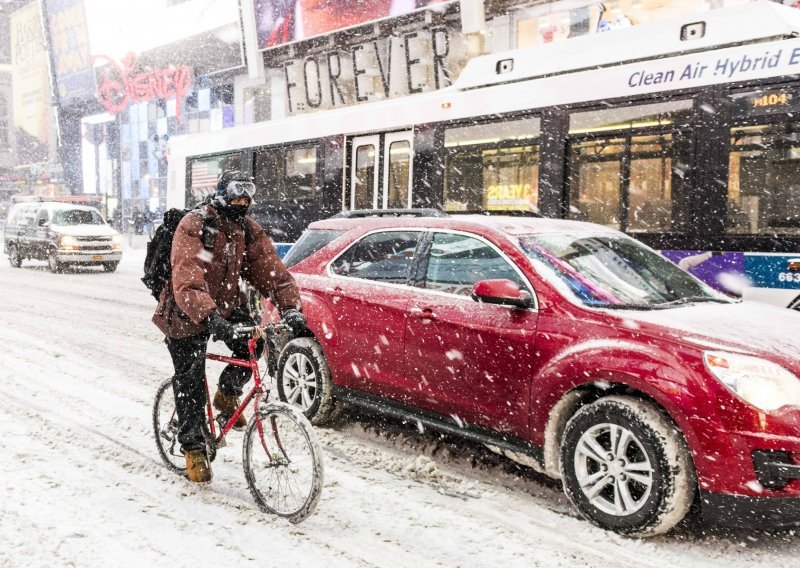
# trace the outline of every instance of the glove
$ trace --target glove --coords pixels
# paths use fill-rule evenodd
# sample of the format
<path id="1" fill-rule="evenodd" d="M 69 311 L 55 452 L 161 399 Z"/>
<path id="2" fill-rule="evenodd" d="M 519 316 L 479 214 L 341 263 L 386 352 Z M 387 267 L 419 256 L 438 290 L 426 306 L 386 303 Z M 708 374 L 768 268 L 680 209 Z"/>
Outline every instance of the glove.
<path id="1" fill-rule="evenodd" d="M 218 340 L 226 342 L 233 340 L 235 336 L 235 330 L 234 326 L 215 311 L 210 314 L 206 321 L 206 327 L 211 333 L 215 340 Z"/>
<path id="2" fill-rule="evenodd" d="M 297 309 L 288 309 L 282 315 L 282 320 L 291 330 L 294 336 L 299 335 L 307 330 L 306 319 L 304 315 Z"/>

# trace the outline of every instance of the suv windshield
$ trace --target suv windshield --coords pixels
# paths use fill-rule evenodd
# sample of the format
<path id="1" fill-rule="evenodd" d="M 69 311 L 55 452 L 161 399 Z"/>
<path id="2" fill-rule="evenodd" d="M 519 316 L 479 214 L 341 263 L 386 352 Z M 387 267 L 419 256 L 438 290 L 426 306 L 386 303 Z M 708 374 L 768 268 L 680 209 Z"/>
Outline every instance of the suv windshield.
<path id="1" fill-rule="evenodd" d="M 344 231 L 332 230 L 306 230 L 287 253 L 283 260 L 284 264 L 288 269 L 304 260 L 344 233 Z"/>
<path id="2" fill-rule="evenodd" d="M 89 224 L 100 225 L 105 224 L 99 212 L 92 210 L 87 210 L 75 209 L 73 210 L 58 210 L 53 213 L 53 219 L 52 224 L 57 225 L 84 225 Z"/>
<path id="3" fill-rule="evenodd" d="M 696 302 L 727 302 L 731 301 L 655 252 L 624 235 L 546 234 L 520 237 L 521 248 L 531 258 L 542 263 L 560 280 L 565 283 L 576 297 L 586 305 L 605 308 L 646 309 L 671 307 Z"/>

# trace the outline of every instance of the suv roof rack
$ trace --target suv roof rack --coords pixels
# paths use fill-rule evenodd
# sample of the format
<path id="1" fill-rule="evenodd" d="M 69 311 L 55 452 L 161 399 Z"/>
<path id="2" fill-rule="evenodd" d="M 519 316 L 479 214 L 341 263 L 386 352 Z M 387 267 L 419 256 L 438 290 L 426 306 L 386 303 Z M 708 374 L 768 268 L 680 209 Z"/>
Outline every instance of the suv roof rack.
<path id="1" fill-rule="evenodd" d="M 430 208 L 403 209 L 398 208 L 392 209 L 361 209 L 357 210 L 343 211 L 332 216 L 331 219 L 347 219 L 373 217 L 398 217 L 402 216 L 421 217 L 448 217 L 448 214 L 438 209 Z"/>

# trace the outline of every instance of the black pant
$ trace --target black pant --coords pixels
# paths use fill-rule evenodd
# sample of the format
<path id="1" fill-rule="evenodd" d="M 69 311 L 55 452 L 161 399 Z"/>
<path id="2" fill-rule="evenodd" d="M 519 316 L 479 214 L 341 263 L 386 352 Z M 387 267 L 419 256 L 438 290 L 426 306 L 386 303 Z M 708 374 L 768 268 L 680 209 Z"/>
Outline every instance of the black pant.
<path id="1" fill-rule="evenodd" d="M 203 429 L 205 425 L 205 411 L 204 407 L 206 399 L 205 380 L 205 358 L 209 335 L 207 331 L 197 335 L 181 339 L 166 338 L 165 341 L 173 361 L 175 372 L 173 379 L 173 387 L 179 423 L 178 440 L 183 451 L 188 451 L 205 448 Z M 218 384 L 219 391 L 227 395 L 241 396 L 243 387 L 251 377 L 250 369 L 228 365 L 221 373 Z M 231 349 L 233 357 L 248 359 L 247 337 L 226 342 L 227 347 Z M 246 325 L 255 325 L 254 321 L 244 309 L 238 309 L 227 319 L 233 323 L 240 323 Z M 260 339 L 256 345 L 256 356 L 260 357 L 263 352 L 264 340 Z"/>

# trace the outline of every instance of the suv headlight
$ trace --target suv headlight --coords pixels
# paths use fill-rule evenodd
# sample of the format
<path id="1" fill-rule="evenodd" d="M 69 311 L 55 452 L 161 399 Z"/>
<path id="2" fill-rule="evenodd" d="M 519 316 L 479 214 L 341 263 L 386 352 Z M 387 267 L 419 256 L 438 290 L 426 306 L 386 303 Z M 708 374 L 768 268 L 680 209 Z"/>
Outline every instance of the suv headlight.
<path id="1" fill-rule="evenodd" d="M 75 237 L 68 235 L 62 235 L 59 240 L 59 248 L 62 250 L 76 250 L 79 248 L 77 239 Z"/>
<path id="2" fill-rule="evenodd" d="M 123 240 L 121 235 L 117 234 L 116 234 L 112 236 L 112 249 L 121 249 Z"/>
<path id="3" fill-rule="evenodd" d="M 731 391 L 746 402 L 764 411 L 773 411 L 785 406 L 800 406 L 800 379 L 794 374 L 778 364 L 756 357 L 717 351 L 705 351 L 703 355 L 704 361 L 710 372 Z"/>

